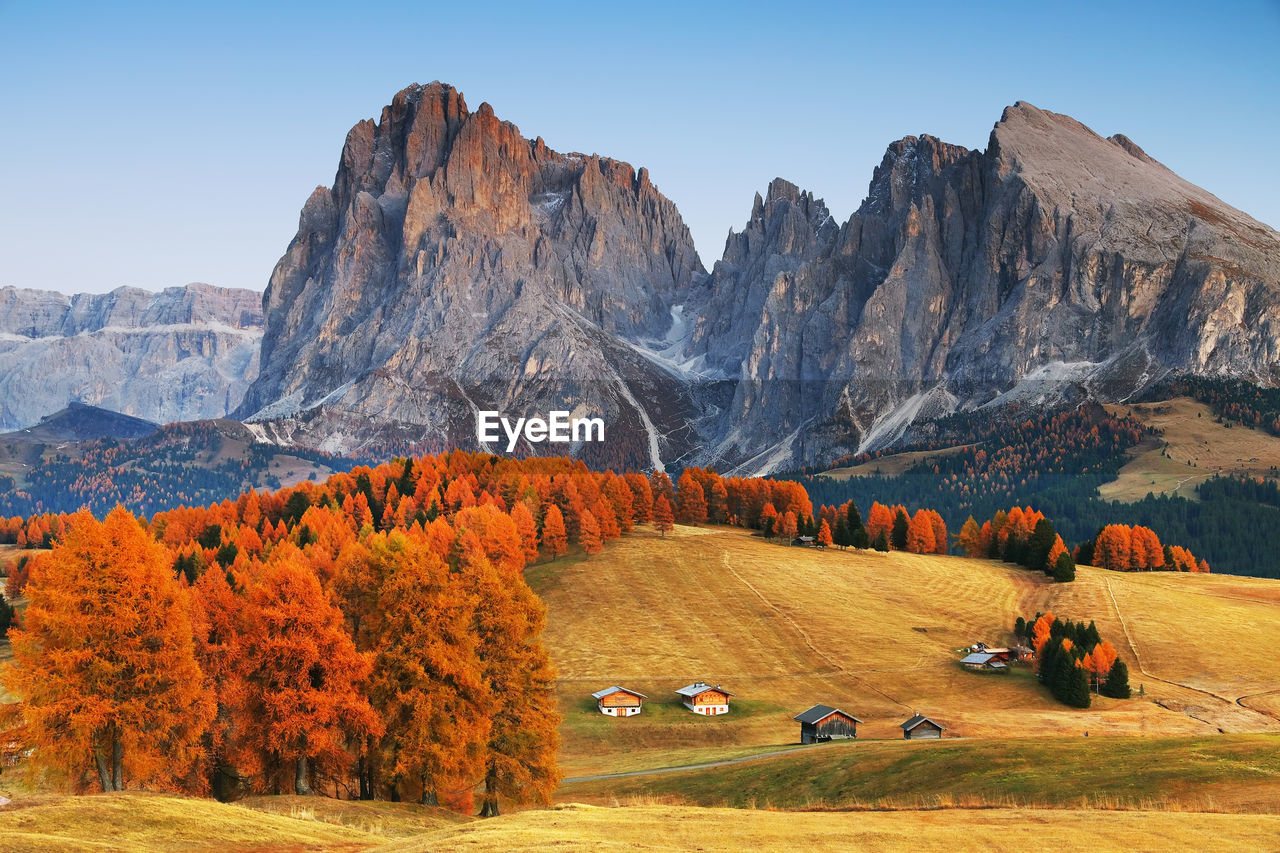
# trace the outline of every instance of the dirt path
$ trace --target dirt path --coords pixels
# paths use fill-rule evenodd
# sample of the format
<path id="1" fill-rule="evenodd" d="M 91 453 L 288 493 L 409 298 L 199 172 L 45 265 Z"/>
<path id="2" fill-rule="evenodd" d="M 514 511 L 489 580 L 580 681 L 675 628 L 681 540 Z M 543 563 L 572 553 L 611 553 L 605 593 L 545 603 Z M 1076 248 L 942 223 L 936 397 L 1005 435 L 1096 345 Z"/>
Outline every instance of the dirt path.
<path id="1" fill-rule="evenodd" d="M 788 749 L 764 751 L 734 758 L 708 762 L 622 772 L 564 778 L 560 784 L 564 784 L 662 774 L 725 766 L 775 757 L 826 747 L 828 744 L 812 744 L 804 746 L 797 746 Z"/>
<path id="2" fill-rule="evenodd" d="M 1108 578 L 1104 580 L 1115 613 L 1120 623 L 1128 645 L 1141 673 L 1146 677 L 1159 682 L 1201 694 L 1220 701 L 1228 705 L 1234 705 L 1256 714 L 1280 721 L 1280 716 L 1246 705 L 1243 700 L 1280 691 L 1276 690 L 1265 691 L 1234 698 L 1216 693 L 1181 682 L 1168 679 L 1154 674 L 1147 669 L 1133 640 L 1117 601 Z M 1215 724 L 1187 712 L 1182 711 L 1188 716 L 1216 728 Z"/>

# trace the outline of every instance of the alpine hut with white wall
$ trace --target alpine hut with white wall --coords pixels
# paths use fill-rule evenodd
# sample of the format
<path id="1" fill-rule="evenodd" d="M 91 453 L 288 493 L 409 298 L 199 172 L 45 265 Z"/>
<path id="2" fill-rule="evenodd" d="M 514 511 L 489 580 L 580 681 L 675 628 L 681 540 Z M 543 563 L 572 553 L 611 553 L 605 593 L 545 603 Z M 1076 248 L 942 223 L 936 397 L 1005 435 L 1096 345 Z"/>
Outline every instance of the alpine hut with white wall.
<path id="1" fill-rule="evenodd" d="M 697 714 L 704 715 L 721 715 L 729 712 L 729 699 L 733 694 L 717 685 L 711 686 L 704 682 L 696 682 L 675 691 L 681 698 L 685 707 Z"/>
<path id="2" fill-rule="evenodd" d="M 644 694 L 615 685 L 593 693 L 592 697 L 596 700 L 599 712 L 605 715 L 616 717 L 627 717 L 641 714 L 643 700 L 647 698 Z"/>

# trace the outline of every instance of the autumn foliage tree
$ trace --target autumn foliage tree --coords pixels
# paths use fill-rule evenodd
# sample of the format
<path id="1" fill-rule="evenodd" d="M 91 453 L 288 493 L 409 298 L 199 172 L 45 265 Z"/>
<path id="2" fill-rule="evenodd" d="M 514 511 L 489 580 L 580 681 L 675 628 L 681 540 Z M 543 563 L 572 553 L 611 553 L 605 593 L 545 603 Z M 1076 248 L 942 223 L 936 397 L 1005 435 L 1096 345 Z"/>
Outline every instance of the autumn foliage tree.
<path id="1" fill-rule="evenodd" d="M 543 527 L 541 538 L 543 548 L 551 555 L 553 559 L 565 553 L 567 549 L 567 535 L 563 515 L 559 508 L 553 504 L 548 508 L 543 521 Z"/>
<path id="2" fill-rule="evenodd" d="M 369 759 L 368 795 L 385 788 L 392 800 L 414 799 L 423 804 L 438 805 L 441 793 L 469 789 L 469 782 L 481 775 L 490 728 L 493 698 L 483 679 L 473 627 L 476 603 L 464 582 L 429 545 L 426 539 L 396 531 L 374 537 L 369 543 L 369 560 L 380 567 L 373 572 L 381 577 L 375 602 L 382 615 L 374 645 L 374 660 L 368 696 L 384 730 Z"/>
<path id="3" fill-rule="evenodd" d="M 126 510 L 117 507 L 100 523 L 85 511 L 72 516 L 69 530 L 33 574 L 26 590 L 29 600 L 21 628 L 10 633 L 16 665 L 7 671 L 7 685 L 19 698 L 35 765 L 50 769 L 79 790 L 94 776 L 102 791 L 120 791 L 131 785 L 171 785 L 185 776 L 199 757 L 201 738 L 216 710 L 195 657 L 187 594 L 171 572 L 171 557 Z"/>
<path id="4" fill-rule="evenodd" d="M 654 499 L 653 512 L 653 520 L 655 528 L 664 536 L 666 532 L 673 530 L 674 517 L 670 502 L 665 495 L 659 495 Z"/>
<path id="5" fill-rule="evenodd" d="M 265 566 L 260 577 L 253 579 L 246 602 L 246 634 L 243 645 L 245 658 L 241 671 L 245 684 L 235 716 L 242 765 L 261 778 L 266 789 L 278 792 L 289 787 L 298 795 L 312 794 L 314 779 L 331 778 L 346 769 L 348 746 L 382 730 L 364 694 L 363 683 L 371 671 L 370 659 L 358 652 L 344 627 L 342 614 L 331 604 L 300 551 L 288 547 Z"/>
<path id="6" fill-rule="evenodd" d="M 707 500 L 702 486 L 694 476 L 692 470 L 686 469 L 681 475 L 678 482 L 678 520 L 683 524 L 693 525 L 705 522 L 708 516 Z"/>
<path id="7" fill-rule="evenodd" d="M 553 693 L 554 671 L 540 637 L 545 621 L 545 609 L 521 576 L 522 566 L 497 559 L 485 549 L 486 541 L 469 534 L 464 524 L 459 533 L 458 566 L 476 604 L 473 626 L 481 675 L 494 704 L 484 763 L 484 796 L 481 813 L 484 817 L 499 814 L 499 796 L 522 802 L 546 802 L 559 779 L 556 763 L 559 718 Z"/>
<path id="8" fill-rule="evenodd" d="M 921 509 L 916 511 L 908 525 L 906 536 L 906 550 L 912 553 L 921 554 L 934 553 L 937 545 L 932 520 L 926 510 Z"/>

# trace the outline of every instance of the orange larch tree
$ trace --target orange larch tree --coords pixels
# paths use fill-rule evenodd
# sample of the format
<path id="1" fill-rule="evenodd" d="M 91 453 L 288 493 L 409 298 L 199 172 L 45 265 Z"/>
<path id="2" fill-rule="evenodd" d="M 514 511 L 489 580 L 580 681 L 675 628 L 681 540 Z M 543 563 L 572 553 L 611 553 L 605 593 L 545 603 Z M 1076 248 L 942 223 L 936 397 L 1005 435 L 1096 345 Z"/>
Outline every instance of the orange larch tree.
<path id="1" fill-rule="evenodd" d="M 442 793 L 468 789 L 484 768 L 484 750 L 490 734 L 491 695 L 483 680 L 472 627 L 476 607 L 463 582 L 425 542 L 416 541 L 400 532 L 376 535 L 369 542 L 370 560 L 384 567 L 373 572 L 383 579 L 378 590 L 378 605 L 383 614 L 369 687 L 370 700 L 385 729 L 370 757 L 365 796 L 374 796 L 385 787 L 394 801 L 409 795 L 424 804 L 437 805 Z"/>
<path id="2" fill-rule="evenodd" d="M 817 537 L 817 542 L 824 547 L 831 547 L 834 542 L 830 526 L 827 520 L 823 519 L 820 526 Z"/>
<path id="3" fill-rule="evenodd" d="M 559 745 L 558 725 L 560 721 L 553 691 L 555 674 L 541 637 L 545 621 L 545 608 L 518 572 L 490 561 L 478 537 L 459 537 L 458 570 L 476 605 L 474 633 L 483 680 L 493 701 L 491 723 L 484 764 L 484 797 L 481 816 L 498 815 L 500 795 L 521 802 L 546 802 L 559 779 L 556 758 Z"/>
<path id="4" fill-rule="evenodd" d="M 674 518 L 670 502 L 665 495 L 660 495 L 655 498 L 653 512 L 653 520 L 656 528 L 664 537 L 666 532 L 673 530 L 673 526 Z"/>
<path id="5" fill-rule="evenodd" d="M 704 523 L 707 519 L 708 508 L 705 493 L 702 486 L 694 476 L 691 469 L 686 469 L 681 475 L 678 482 L 678 519 L 682 524 L 693 525 Z"/>
<path id="6" fill-rule="evenodd" d="M 912 518 L 908 526 L 906 544 L 906 550 L 912 553 L 921 554 L 933 553 L 936 549 L 932 520 L 925 509 L 918 509 Z"/>
<path id="7" fill-rule="evenodd" d="M 538 538 L 536 524 L 533 514 L 527 503 L 521 500 L 515 502 L 511 510 L 510 514 L 523 543 L 527 562 L 533 562 L 538 556 Z"/>
<path id="8" fill-rule="evenodd" d="M 263 789 L 277 794 L 291 783 L 294 793 L 304 796 L 313 792 L 312 781 L 344 775 L 350 760 L 347 748 L 381 732 L 381 726 L 362 691 L 371 668 L 368 657 L 358 652 L 343 623 L 343 615 L 330 602 L 302 554 L 287 544 L 277 551 L 251 584 L 246 602 L 243 676 L 246 685 L 234 716 L 238 750 L 242 764 L 261 779 Z"/>
<path id="9" fill-rule="evenodd" d="M 83 789 L 94 772 L 103 791 L 120 791 L 130 784 L 171 788 L 191 771 L 200 754 L 201 738 L 214 715 L 215 705 L 196 660 L 187 592 L 172 573 L 172 557 L 125 509 L 117 507 L 100 523 L 85 511 L 74 515 L 63 539 L 34 570 L 26 589 L 29 600 L 21 628 L 10 632 L 15 664 L 7 673 L 8 686 L 19 698 L 35 765 L 51 769 L 77 789 Z"/>
<path id="10" fill-rule="evenodd" d="M 603 545 L 600 527 L 593 513 L 585 509 L 581 511 L 579 528 L 580 532 L 579 542 L 588 554 L 597 554 L 603 550 Z"/>
<path id="11" fill-rule="evenodd" d="M 562 513 L 557 505 L 551 504 L 548 508 L 543 521 L 543 528 L 541 536 L 542 547 L 551 555 L 553 560 L 567 551 L 567 534 Z"/>

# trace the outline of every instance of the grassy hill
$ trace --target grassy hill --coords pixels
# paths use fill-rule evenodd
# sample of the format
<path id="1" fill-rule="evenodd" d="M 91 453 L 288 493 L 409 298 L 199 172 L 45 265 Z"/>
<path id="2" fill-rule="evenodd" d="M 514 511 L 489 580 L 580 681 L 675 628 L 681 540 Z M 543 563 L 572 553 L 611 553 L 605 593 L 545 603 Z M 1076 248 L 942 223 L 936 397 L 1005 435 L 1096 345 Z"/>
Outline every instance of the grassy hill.
<path id="1" fill-rule="evenodd" d="M 768 544 L 739 530 L 680 527 L 663 539 L 647 531 L 613 543 L 598 558 L 556 561 L 533 568 L 530 581 L 548 604 L 547 641 L 558 668 L 563 740 L 562 765 L 570 777 L 699 762 L 798 742 L 795 714 L 818 702 L 838 706 L 867 721 L 859 733 L 863 739 L 900 739 L 899 723 L 918 710 L 946 724 L 948 736 L 1006 738 L 1117 735 L 1216 735 L 1221 732 L 1280 732 L 1280 666 L 1272 652 L 1280 642 L 1280 583 L 1238 577 L 1111 573 L 1083 566 L 1074 584 L 1057 585 L 1034 573 L 992 561 L 895 553 L 815 551 Z M 1025 668 L 1002 676 L 966 672 L 957 665 L 958 649 L 978 640 L 1005 642 L 1016 617 L 1040 610 L 1095 622 L 1129 664 L 1135 695 L 1141 685 L 1146 696 L 1125 701 L 1096 697 L 1090 710 L 1073 710 L 1053 701 Z M 672 690 L 696 679 L 720 684 L 737 694 L 730 715 L 698 718 L 679 707 Z M 588 694 L 616 682 L 651 696 L 642 716 L 618 720 L 597 715 Z"/>
<path id="2" fill-rule="evenodd" d="M 171 795 L 129 792 L 75 797 L 52 794 L 15 796 L 13 804 L 0 808 L 0 853 L 35 851 L 100 850 L 163 851 L 228 850 L 285 851 L 314 850 L 345 851 L 367 850 L 471 821 L 443 810 L 404 804 L 336 801 L 318 797 L 260 797 L 233 804 Z"/>
<path id="3" fill-rule="evenodd" d="M 928 851 L 1076 849 L 1086 837 L 1091 850 L 1128 850 L 1170 845 L 1175 849 L 1254 850 L 1280 832 L 1280 816 L 1182 812 L 1003 809 L 971 809 L 789 813 L 649 804 L 614 809 L 575 803 L 550 810 L 528 811 L 483 821 L 427 814 L 435 810 L 397 804 L 350 804 L 340 810 L 321 798 L 279 798 L 277 803 L 226 804 L 158 794 L 126 793 L 83 797 L 50 796 L 0 809 L 0 853 L 42 851 L 198 851 L 202 850 L 418 852 L 461 849 L 483 851 L 574 849 L 686 850 L 711 837 L 719 849 L 910 849 Z"/>
<path id="4" fill-rule="evenodd" d="M 1274 469 L 1280 466 L 1280 438 L 1238 424 L 1230 426 L 1219 422 L 1207 405 L 1184 397 L 1158 402 L 1106 407 L 1114 414 L 1130 416 L 1159 431 L 1159 436 L 1149 438 L 1131 451 L 1131 458 L 1120 470 L 1118 478 L 1099 489 L 1100 496 L 1109 500 L 1137 501 L 1149 494 L 1174 494 L 1191 499 L 1196 499 L 1195 487 L 1214 474 L 1256 476 L 1274 476 Z"/>
<path id="5" fill-rule="evenodd" d="M 638 799 L 704 806 L 785 809 L 907 809 L 956 807 L 1146 809 L 1275 813 L 1280 810 L 1280 737 L 1273 735 L 1216 735 L 1212 737 L 1084 737 L 991 738 L 932 741 L 850 741 L 823 745 L 814 750 L 754 763 L 665 774 L 567 783 L 560 793 L 563 799 L 612 803 Z"/>

